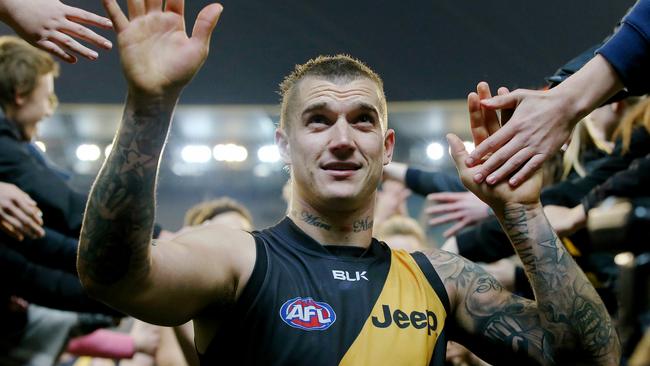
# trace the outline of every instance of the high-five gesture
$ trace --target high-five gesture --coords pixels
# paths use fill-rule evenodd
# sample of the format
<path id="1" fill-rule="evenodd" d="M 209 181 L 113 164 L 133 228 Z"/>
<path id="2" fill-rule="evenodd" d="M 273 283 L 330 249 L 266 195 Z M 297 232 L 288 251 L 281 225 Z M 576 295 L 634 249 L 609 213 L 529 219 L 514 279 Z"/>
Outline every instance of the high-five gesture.
<path id="1" fill-rule="evenodd" d="M 482 182 L 478 184 L 474 178 L 481 168 L 481 164 L 468 168 L 464 162 L 469 156 L 461 140 L 453 134 L 449 134 L 447 138 L 450 146 L 450 150 L 463 184 L 478 197 L 492 207 L 498 215 L 505 203 L 534 204 L 538 202 L 542 183 L 542 177 L 540 172 L 517 187 L 513 187 L 504 182 L 491 186 Z M 468 94 L 468 104 L 472 133 L 475 144 L 479 144 L 499 129 L 499 123 L 495 112 L 481 108 L 481 99 L 490 97 L 489 88 L 486 83 L 482 83 L 476 88 L 480 94 L 472 93 Z M 503 91 L 502 94 L 508 91 Z"/>
<path id="2" fill-rule="evenodd" d="M 192 79 L 207 57 L 211 34 L 223 9 L 220 4 L 211 4 L 202 9 L 196 20 L 191 37 L 186 34 L 184 15 L 184 0 L 167 0 L 163 10 L 162 0 L 128 0 L 128 19 L 115 0 L 103 0 L 104 5 L 117 33 L 118 44 L 123 68 L 129 87 L 129 91 L 137 95 L 158 96 L 168 93 L 180 93 L 181 89 Z"/>

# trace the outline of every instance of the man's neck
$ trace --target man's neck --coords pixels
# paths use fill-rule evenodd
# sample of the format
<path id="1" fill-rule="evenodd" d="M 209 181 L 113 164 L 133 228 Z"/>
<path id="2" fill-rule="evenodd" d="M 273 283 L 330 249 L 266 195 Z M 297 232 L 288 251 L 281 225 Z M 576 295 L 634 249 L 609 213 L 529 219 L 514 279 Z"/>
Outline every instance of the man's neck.
<path id="1" fill-rule="evenodd" d="M 337 212 L 324 212 L 321 210 L 317 210 L 308 205 L 299 203 L 294 200 L 297 204 L 293 204 L 289 212 L 289 216 L 298 227 L 315 240 L 324 245 L 345 245 L 361 247 L 368 247 L 371 243 L 373 224 L 373 207 L 347 212 L 335 211 Z"/>

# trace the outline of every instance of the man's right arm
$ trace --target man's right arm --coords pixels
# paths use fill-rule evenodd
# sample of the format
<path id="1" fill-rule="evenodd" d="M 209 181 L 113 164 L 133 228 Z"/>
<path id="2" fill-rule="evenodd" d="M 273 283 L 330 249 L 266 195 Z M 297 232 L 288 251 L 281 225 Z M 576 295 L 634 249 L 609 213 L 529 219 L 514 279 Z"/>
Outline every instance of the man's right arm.
<path id="1" fill-rule="evenodd" d="M 177 325 L 186 322 L 211 303 L 232 301 L 252 270 L 255 257 L 253 239 L 249 234 L 213 227 L 192 231 L 168 241 L 151 241 L 155 207 L 155 187 L 159 162 L 175 106 L 182 89 L 192 78 L 206 58 L 210 35 L 222 8 L 213 3 L 199 13 L 191 39 L 185 34 L 182 0 L 169 0 L 162 12 L 162 1 L 129 1 L 130 21 L 122 12 L 115 0 L 103 0 L 117 32 L 120 55 L 129 90 L 124 115 L 111 153 L 101 170 L 91 192 L 83 224 L 77 265 L 82 283 L 92 295 L 129 314 L 149 322 L 164 325 Z"/>

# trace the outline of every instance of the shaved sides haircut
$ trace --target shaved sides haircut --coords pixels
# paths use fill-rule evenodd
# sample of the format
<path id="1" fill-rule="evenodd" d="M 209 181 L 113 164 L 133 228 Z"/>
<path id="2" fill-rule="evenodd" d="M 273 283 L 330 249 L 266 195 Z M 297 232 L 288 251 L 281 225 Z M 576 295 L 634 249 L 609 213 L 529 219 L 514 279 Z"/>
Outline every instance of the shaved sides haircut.
<path id="1" fill-rule="evenodd" d="M 382 119 L 382 126 L 386 129 L 387 117 L 387 111 L 386 100 L 383 87 L 383 82 L 379 75 L 361 61 L 348 55 L 339 54 L 332 56 L 321 56 L 310 60 L 303 64 L 296 66 L 292 73 L 287 76 L 280 85 L 280 93 L 282 100 L 281 105 L 280 128 L 286 131 L 287 125 L 288 114 L 290 110 L 290 103 L 295 95 L 296 90 L 300 81 L 308 77 L 312 77 L 319 78 L 336 83 L 346 83 L 359 79 L 366 78 L 374 82 L 377 86 L 381 95 L 381 100 L 380 111 Z"/>

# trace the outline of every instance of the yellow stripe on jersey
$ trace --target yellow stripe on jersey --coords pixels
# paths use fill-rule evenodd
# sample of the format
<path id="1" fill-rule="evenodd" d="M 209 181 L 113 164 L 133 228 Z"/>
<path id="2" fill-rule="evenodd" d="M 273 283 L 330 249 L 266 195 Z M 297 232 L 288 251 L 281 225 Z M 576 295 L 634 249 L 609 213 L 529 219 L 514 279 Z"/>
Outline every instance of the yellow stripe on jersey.
<path id="1" fill-rule="evenodd" d="M 445 322 L 446 314 L 443 304 L 410 254 L 402 250 L 391 250 L 391 265 L 384 287 L 360 333 L 346 353 L 339 365 L 345 366 L 352 365 L 429 365 L 436 342 Z"/>

